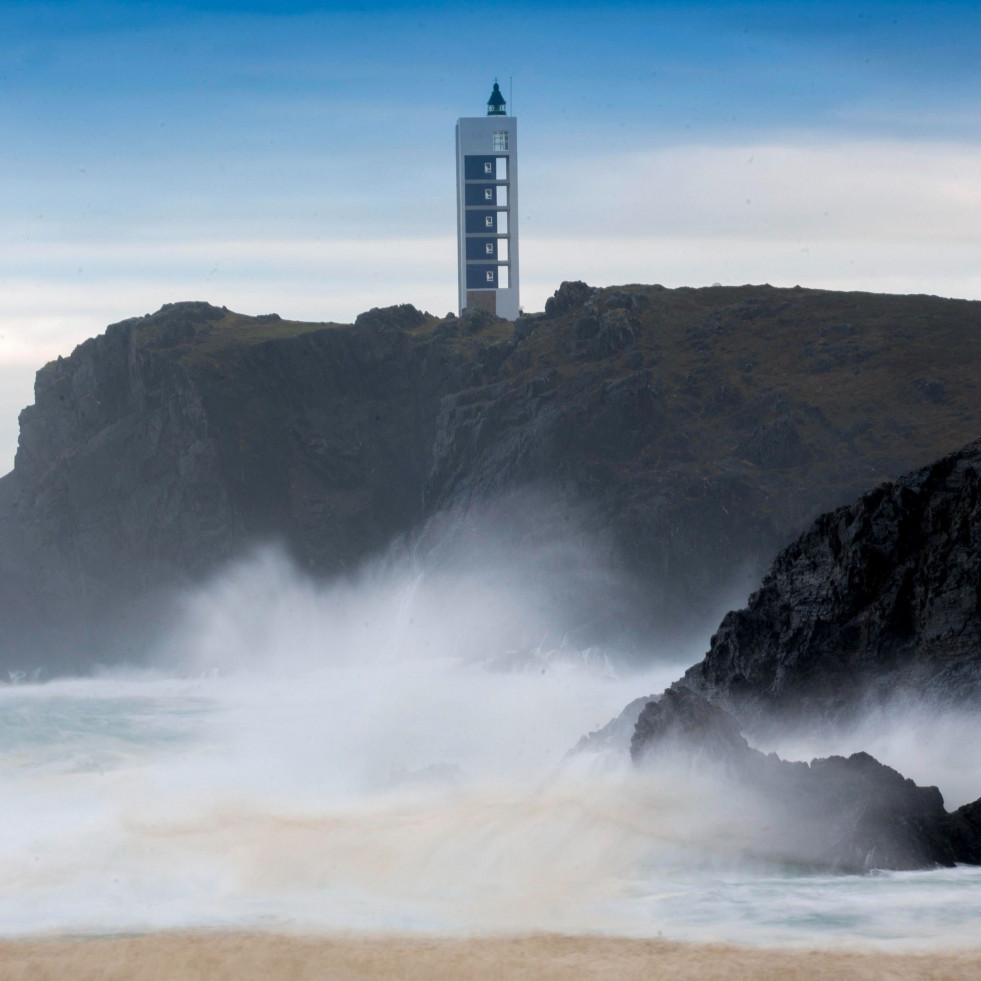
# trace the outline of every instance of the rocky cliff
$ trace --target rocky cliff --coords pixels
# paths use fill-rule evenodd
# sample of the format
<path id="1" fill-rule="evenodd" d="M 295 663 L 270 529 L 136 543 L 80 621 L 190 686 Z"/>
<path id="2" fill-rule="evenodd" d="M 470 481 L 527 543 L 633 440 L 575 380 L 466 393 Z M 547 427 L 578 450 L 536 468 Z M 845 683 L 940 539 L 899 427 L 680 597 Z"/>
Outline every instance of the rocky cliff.
<path id="1" fill-rule="evenodd" d="M 257 541 L 281 540 L 304 568 L 330 575 L 350 568 L 418 521 L 441 397 L 464 385 L 464 360 L 436 346 L 415 345 L 411 332 L 426 319 L 411 307 L 367 315 L 355 326 L 292 324 L 275 317 L 246 318 L 201 302 L 167 306 L 154 316 L 121 322 L 37 373 L 35 404 L 23 411 L 15 470 L 0 482 L 0 552 L 6 589 L 2 601 L 7 657 L 19 666 L 17 653 L 27 647 L 43 663 L 128 656 L 137 652 L 149 618 L 165 615 L 167 590 L 204 576 Z"/>
<path id="2" fill-rule="evenodd" d="M 981 402 L 974 387 L 981 361 L 981 305 L 964 301 L 760 287 L 667 290 L 641 286 L 595 290 L 583 284 L 564 284 L 541 313 L 510 324 L 485 316 L 435 318 L 406 307 L 370 311 L 352 325 L 308 324 L 241 315 L 202 303 L 171 304 L 154 315 L 119 323 L 37 373 L 35 404 L 24 411 L 16 467 L 0 484 L 0 668 L 118 656 L 138 650 L 144 624 L 168 589 L 197 580 L 259 540 L 282 540 L 301 565 L 322 576 L 350 569 L 395 539 L 433 526 L 434 516 L 477 506 L 530 485 L 538 486 L 540 514 L 514 516 L 520 535 L 561 527 L 571 508 L 631 588 L 597 631 L 670 632 L 711 614 L 733 581 L 747 583 L 814 515 L 981 433 Z"/>
<path id="3" fill-rule="evenodd" d="M 489 492 L 538 480 L 572 489 L 594 505 L 594 519 L 615 544 L 617 561 L 645 584 L 649 632 L 721 615 L 720 600 L 749 587 L 777 551 L 818 513 L 978 435 L 981 405 L 970 366 L 981 361 L 981 304 L 922 297 L 891 297 L 763 287 L 664 290 L 653 286 L 594 291 L 582 284 L 564 284 L 541 315 L 520 320 L 512 337 L 489 351 L 480 375 L 487 383 L 450 396 L 443 403 L 427 497 L 428 510 L 484 498 Z"/>
<path id="4" fill-rule="evenodd" d="M 975 442 L 929 466 L 863 495 L 857 502 L 823 515 L 798 539 L 780 553 L 746 608 L 726 615 L 704 659 L 687 671 L 677 686 L 700 692 L 735 713 L 744 725 L 757 729 L 783 719 L 840 720 L 862 707 L 910 696 L 948 706 L 981 704 L 981 442 Z"/>

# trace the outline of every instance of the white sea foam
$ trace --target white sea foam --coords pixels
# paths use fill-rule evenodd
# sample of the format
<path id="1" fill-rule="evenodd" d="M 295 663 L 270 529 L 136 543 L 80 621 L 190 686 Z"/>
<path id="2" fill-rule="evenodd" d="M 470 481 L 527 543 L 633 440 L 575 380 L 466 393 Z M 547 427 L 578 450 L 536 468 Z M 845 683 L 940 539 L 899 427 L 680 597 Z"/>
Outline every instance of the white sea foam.
<path id="1" fill-rule="evenodd" d="M 489 590 L 486 576 L 441 578 L 406 569 L 327 589 L 312 585 L 274 554 L 263 554 L 196 595 L 160 655 L 181 668 L 0 689 L 0 933 L 109 932 L 165 927 L 260 926 L 303 929 L 572 930 L 753 942 L 866 942 L 896 947 L 967 942 L 981 915 L 981 874 L 969 869 L 869 877 L 814 876 L 758 864 L 749 857 L 754 831 L 752 802 L 688 774 L 635 772 L 614 752 L 565 756 L 581 735 L 604 724 L 640 693 L 659 691 L 679 673 L 674 662 L 627 674 L 613 652 L 580 652 L 569 646 L 510 648 L 517 635 L 558 636 L 555 623 L 535 624 L 532 588 Z"/>

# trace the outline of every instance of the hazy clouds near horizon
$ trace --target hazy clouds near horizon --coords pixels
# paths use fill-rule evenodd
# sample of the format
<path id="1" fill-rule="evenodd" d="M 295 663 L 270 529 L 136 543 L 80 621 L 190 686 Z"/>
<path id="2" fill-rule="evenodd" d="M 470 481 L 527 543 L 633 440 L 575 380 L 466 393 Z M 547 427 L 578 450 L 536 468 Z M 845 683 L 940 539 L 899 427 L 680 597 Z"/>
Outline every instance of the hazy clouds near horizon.
<path id="1" fill-rule="evenodd" d="M 977 167 L 981 102 L 980 13 L 970 4 L 865 5 L 860 12 L 832 3 L 659 5 L 656 11 L 616 4 L 597 10 L 539 2 L 500 7 L 508 31 L 485 62 L 458 41 L 483 28 L 479 8 L 375 3 L 370 11 L 312 9 L 308 3 L 192 3 L 175 12 L 120 1 L 110 5 L 79 0 L 56 8 L 16 2 L 0 11 L 6 155 L 0 201 L 5 218 L 0 247 L 0 474 L 12 466 L 18 409 L 28 402 L 35 369 L 111 323 L 179 300 L 203 299 L 251 314 L 271 312 L 304 320 L 348 320 L 371 306 L 408 302 L 441 315 L 456 305 L 453 125 L 459 115 L 480 115 L 493 76 L 514 77 L 514 109 L 519 119 L 522 304 L 535 311 L 563 279 L 691 285 L 749 282 L 981 298 L 981 171 Z"/>

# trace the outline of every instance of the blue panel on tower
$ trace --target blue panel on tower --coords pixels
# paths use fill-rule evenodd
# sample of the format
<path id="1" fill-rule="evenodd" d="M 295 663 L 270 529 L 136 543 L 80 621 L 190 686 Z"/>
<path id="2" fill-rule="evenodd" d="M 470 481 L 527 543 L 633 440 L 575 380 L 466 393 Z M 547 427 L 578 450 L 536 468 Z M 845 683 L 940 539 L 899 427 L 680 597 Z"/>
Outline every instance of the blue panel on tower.
<path id="1" fill-rule="evenodd" d="M 464 159 L 464 179 L 468 181 L 494 179 L 495 169 L 495 158 L 491 156 L 481 156 L 467 155 Z"/>
<path id="2" fill-rule="evenodd" d="M 466 269 L 467 289 L 497 289 L 497 265 L 491 265 L 468 263 Z"/>
<path id="3" fill-rule="evenodd" d="M 496 203 L 496 185 L 480 183 L 478 184 L 467 184 L 465 187 L 465 204 L 468 206 L 479 206 L 483 205 L 492 206 Z"/>
<path id="4" fill-rule="evenodd" d="M 496 260 L 498 256 L 498 239 L 491 237 L 468 237 L 466 240 L 466 259 L 469 261 L 480 260 L 487 261 Z"/>
<path id="5" fill-rule="evenodd" d="M 465 212 L 466 234 L 495 234 L 498 230 L 498 215 L 506 212 L 501 212 L 481 210 L 469 210 Z"/>

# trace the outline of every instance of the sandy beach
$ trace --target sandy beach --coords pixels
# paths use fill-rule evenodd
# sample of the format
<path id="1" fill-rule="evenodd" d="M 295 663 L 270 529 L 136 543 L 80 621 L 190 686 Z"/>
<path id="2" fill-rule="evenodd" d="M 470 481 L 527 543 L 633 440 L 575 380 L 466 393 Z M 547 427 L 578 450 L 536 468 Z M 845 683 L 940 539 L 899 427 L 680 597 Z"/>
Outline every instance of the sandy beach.
<path id="1" fill-rule="evenodd" d="M 401 979 L 465 979 L 469 981 L 611 979 L 691 978 L 696 979 L 904 979 L 975 979 L 981 976 L 981 949 L 952 953 L 895 954 L 817 950 L 779 950 L 606 937 L 541 935 L 500 938 L 431 938 L 367 935 L 304 937 L 257 933 L 186 934 L 165 933 L 119 938 L 6 941 L 0 944 L 0 976 L 6 981 L 112 981 L 119 978 L 128 981 L 261 981 L 275 977 L 277 981 Z"/>

